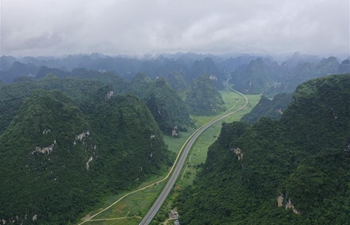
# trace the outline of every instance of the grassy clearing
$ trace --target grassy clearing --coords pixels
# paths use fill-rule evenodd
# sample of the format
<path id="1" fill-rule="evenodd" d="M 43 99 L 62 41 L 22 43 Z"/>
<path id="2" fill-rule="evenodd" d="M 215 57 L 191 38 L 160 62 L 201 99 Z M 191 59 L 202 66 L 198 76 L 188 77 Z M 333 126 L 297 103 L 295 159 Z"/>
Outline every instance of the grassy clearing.
<path id="1" fill-rule="evenodd" d="M 141 220 L 141 218 L 128 218 L 114 219 L 112 218 L 111 220 L 97 221 L 90 221 L 85 224 L 92 225 L 132 225 L 139 224 L 139 223 Z"/>
<path id="2" fill-rule="evenodd" d="M 160 184 L 154 185 L 151 187 L 141 191 L 128 196 L 121 200 L 119 203 L 95 217 L 94 219 L 99 219 L 119 217 L 140 217 L 145 214 L 150 206 L 158 195 L 160 191 L 164 188 L 165 182 L 163 182 Z"/>
<path id="3" fill-rule="evenodd" d="M 178 154 L 178 153 L 182 146 L 188 138 L 196 129 L 195 128 L 191 128 L 186 132 L 180 132 L 179 135 L 180 133 L 179 137 L 176 138 L 168 136 L 164 136 L 164 140 L 166 144 L 168 147 L 168 149 L 176 154 Z"/>
<path id="4" fill-rule="evenodd" d="M 92 221 L 86 222 L 86 224 L 103 225 L 108 224 L 138 224 L 141 220 L 141 218 L 127 218 L 121 219 L 124 217 L 138 217 L 144 215 L 161 191 L 165 184 L 163 181 L 162 183 L 151 187 L 139 192 L 137 192 L 126 197 L 109 209 L 103 212 L 94 218 L 92 219 L 112 219 L 114 220 Z M 198 170 L 195 166 L 205 162 L 208 146 L 214 142 L 221 129 L 221 123 L 219 122 L 211 127 L 201 135 L 192 148 L 188 158 L 187 166 L 183 170 L 176 185 L 179 190 L 184 186 L 192 184 Z M 164 142 L 168 145 L 168 149 L 177 154 L 184 143 L 187 139 L 195 130 L 193 127 L 186 132 L 180 132 L 180 137 L 174 138 L 168 136 L 164 136 Z M 238 108 L 244 104 L 243 98 L 238 94 L 228 91 L 221 92 L 227 110 L 233 110 Z M 235 120 L 239 120 L 242 115 L 250 111 L 260 98 L 260 96 L 248 96 L 250 103 L 246 109 L 229 117 L 222 121 L 231 122 Z M 195 122 L 195 126 L 198 128 L 215 118 L 217 116 L 190 116 Z M 176 191 L 169 197 L 170 201 L 166 202 L 159 214 L 160 214 L 164 217 L 171 208 L 173 200 L 177 197 L 180 191 Z M 124 195 L 125 193 L 122 194 L 111 196 L 106 199 L 102 207 L 107 207 Z M 149 181 L 142 183 L 139 188 L 146 186 L 166 176 L 166 172 L 162 175 L 149 179 Z M 97 210 L 89 215 L 99 212 Z M 112 218 L 122 218 L 118 220 Z"/>
<path id="5" fill-rule="evenodd" d="M 162 182 L 159 184 L 153 185 L 153 186 L 142 191 L 134 193 L 124 198 L 119 202 L 113 206 L 109 209 L 103 212 L 92 219 L 119 218 L 125 217 L 128 213 L 128 217 L 140 215 L 144 215 L 147 211 L 150 206 L 163 188 L 166 182 Z M 118 195 L 112 195 L 107 197 L 99 209 L 97 209 L 89 213 L 86 217 L 89 217 L 99 212 L 103 209 L 109 206 L 131 191 L 126 191 Z M 157 176 L 151 177 L 148 181 L 141 183 L 137 189 L 142 188 L 158 181 L 164 178 L 168 174 L 168 170 Z M 86 221 L 84 224 L 90 224 L 94 222 L 94 224 L 107 224 L 102 221 Z M 79 222 L 80 223 L 84 221 L 82 218 Z M 108 220 L 108 224 L 112 223 Z M 134 217 L 133 220 L 137 220 Z"/>

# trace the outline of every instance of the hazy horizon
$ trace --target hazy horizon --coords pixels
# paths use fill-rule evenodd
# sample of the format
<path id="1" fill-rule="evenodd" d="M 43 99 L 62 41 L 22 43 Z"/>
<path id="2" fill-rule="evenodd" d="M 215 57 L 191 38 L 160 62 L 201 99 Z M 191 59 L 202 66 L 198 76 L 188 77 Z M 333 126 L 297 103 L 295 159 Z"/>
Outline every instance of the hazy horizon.
<path id="1" fill-rule="evenodd" d="M 212 54 L 219 55 L 231 53 L 235 54 L 270 55 L 289 55 L 297 51 L 303 54 L 316 55 L 323 57 L 332 56 L 343 58 L 350 55 L 349 40 L 349 0 L 327 1 L 323 0 L 271 1 L 262 1 L 254 0 L 233 2 L 224 0 L 215 1 L 178 1 L 160 0 L 142 1 L 138 0 L 128 1 L 122 0 L 114 1 L 78 0 L 74 1 L 60 0 L 47 1 L 41 0 L 26 1 L 22 0 L 2 0 L 1 5 L 1 42 L 0 55 L 25 56 L 62 56 L 72 54 L 88 54 L 95 52 L 111 55 L 135 56 L 183 53 L 192 52 L 199 54 Z"/>

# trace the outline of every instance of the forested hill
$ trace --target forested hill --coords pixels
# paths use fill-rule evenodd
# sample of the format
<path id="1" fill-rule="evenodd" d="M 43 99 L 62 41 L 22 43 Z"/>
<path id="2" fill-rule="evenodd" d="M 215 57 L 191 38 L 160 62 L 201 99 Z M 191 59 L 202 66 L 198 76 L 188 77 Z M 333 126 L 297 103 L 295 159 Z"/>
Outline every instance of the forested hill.
<path id="1" fill-rule="evenodd" d="M 348 224 L 350 211 L 350 94 L 350 74 L 329 76 L 308 81 L 298 86 L 293 96 L 293 100 L 283 114 L 281 120 L 273 120 L 266 118 L 261 119 L 251 126 L 243 122 L 224 123 L 219 138 L 209 148 L 207 159 L 200 174 L 194 181 L 194 185 L 183 190 L 175 205 L 179 211 L 181 224 L 211 224 Z"/>
<path id="2" fill-rule="evenodd" d="M 161 130 L 168 135 L 177 136 L 179 135 L 178 131 L 182 131 L 187 130 L 188 127 L 192 126 L 192 122 L 189 116 L 189 113 L 187 107 L 184 102 L 179 96 L 166 82 L 164 78 L 158 78 L 155 82 L 150 85 L 148 92 L 145 98 L 145 102 L 152 113 Z"/>
<path id="3" fill-rule="evenodd" d="M 57 90 L 69 96 L 80 108 L 83 112 L 90 110 L 88 106 L 92 104 L 98 95 L 98 93 L 105 85 L 99 81 L 81 80 L 70 78 L 60 79 L 51 74 L 42 79 L 36 80 L 32 79 L 28 79 L 13 84 L 5 85 L 0 88 L 0 134 L 5 131 L 5 130 L 12 120 L 17 114 L 25 99 L 28 98 L 33 91 L 40 88 L 48 90 Z M 106 86 L 109 92 L 114 88 Z"/>
<path id="4" fill-rule="evenodd" d="M 107 72 L 101 73 L 97 71 L 87 71 L 84 69 L 76 69 L 71 73 L 75 77 L 96 80 L 112 86 L 114 89 L 114 94 L 123 94 L 127 93 L 136 95 L 146 103 L 162 131 L 167 135 L 177 136 L 179 130 L 185 130 L 192 125 L 187 107 L 176 91 L 175 91 L 168 85 L 163 77 L 157 78 L 154 82 L 148 75 L 141 73 L 137 73 L 134 78 L 130 82 L 122 78 L 118 74 Z"/>
<path id="5" fill-rule="evenodd" d="M 269 99 L 263 95 L 261 97 L 258 104 L 248 113 L 244 115 L 241 119 L 241 121 L 244 121 L 249 123 L 252 124 L 256 122 L 262 117 L 267 117 L 275 119 L 277 119 L 281 117 L 284 111 L 288 106 L 288 105 L 292 100 L 292 94 L 280 93 L 282 94 L 278 94 L 271 100 Z"/>
<path id="6" fill-rule="evenodd" d="M 92 98 L 97 95 L 98 89 L 104 86 L 108 86 L 109 91 L 113 91 L 113 95 L 122 94 L 135 94 L 146 103 L 153 114 L 156 121 L 160 127 L 167 135 L 171 135 L 174 127 L 177 125 L 176 134 L 178 130 L 185 130 L 192 125 L 187 107 L 176 91 L 172 90 L 170 86 L 165 83 L 164 78 L 160 78 L 153 82 L 147 75 L 139 73 L 135 76 L 131 82 L 124 79 L 114 73 L 101 73 L 97 71 L 88 71 L 85 69 L 74 69 L 69 77 L 64 77 L 60 78 L 53 74 L 49 73 L 43 78 L 37 79 L 25 77 L 20 78 L 13 84 L 4 85 L 0 90 L 0 109 L 2 110 L 0 114 L 0 134 L 3 132 L 19 109 L 25 98 L 27 98 L 33 90 L 40 88 L 48 90 L 56 89 L 70 96 L 83 111 L 92 109 L 88 107 Z M 159 115 L 158 110 L 162 110 L 163 114 Z"/>
<path id="7" fill-rule="evenodd" d="M 349 60 L 344 60 L 340 65 L 337 58 L 331 56 L 321 60 L 312 60 L 304 58 L 299 54 L 295 54 L 292 58 L 281 63 L 278 63 L 269 58 L 251 60 L 249 64 L 243 64 L 239 66 L 232 72 L 230 81 L 234 86 L 234 88 L 244 93 L 263 94 L 272 96 L 278 93 L 292 93 L 299 84 L 308 80 L 336 73 L 350 73 Z"/>
<path id="8" fill-rule="evenodd" d="M 340 73 L 349 73 L 350 71 L 350 56 L 349 59 L 344 60 L 339 67 L 337 72 Z"/>
<path id="9" fill-rule="evenodd" d="M 60 79 L 53 77 L 47 77 L 38 83 L 24 82 L 1 88 L 2 97 L 1 102 L 6 111 L 1 117 L 7 117 L 0 122 L 7 125 L 0 136 L 0 179 L 3 183 L 0 187 L 0 218 L 2 224 L 12 221 L 16 224 L 71 224 L 101 202 L 105 195 L 117 194 L 124 190 L 129 189 L 138 185 L 149 176 L 159 173 L 171 164 L 173 156 L 166 148 L 162 134 L 150 111 L 144 103 L 135 96 L 131 95 L 125 95 L 113 96 L 113 86 L 103 84 L 97 81 L 83 81 L 75 79 Z M 39 83 L 41 87 L 50 88 L 54 86 L 56 90 L 50 91 L 38 89 Z M 6 106 L 12 100 L 18 101 Z"/>
<path id="10" fill-rule="evenodd" d="M 214 83 L 210 76 L 206 75 L 203 75 L 193 81 L 190 86 L 186 98 L 186 102 L 189 108 L 191 114 L 198 115 L 212 115 L 216 114 L 225 110 L 223 105 L 224 103 L 222 97 L 216 88 Z"/>
<path id="11" fill-rule="evenodd" d="M 133 93 L 141 98 L 144 98 L 147 94 L 150 87 L 152 83 L 152 79 L 145 74 L 141 73 L 139 73 L 135 75 L 135 76 L 132 80 L 130 86 L 131 84 L 131 88 L 130 88 Z"/>
<path id="12" fill-rule="evenodd" d="M 174 90 L 178 92 L 182 92 L 186 90 L 187 88 L 186 82 L 185 81 L 183 75 L 182 76 L 179 72 L 173 71 L 171 72 L 170 72 L 166 78 L 167 81 L 172 88 Z"/>
<path id="13" fill-rule="evenodd" d="M 234 73 L 232 73 L 231 82 L 234 83 L 234 88 L 242 92 L 249 93 L 262 93 L 270 87 L 272 86 L 273 78 L 267 66 L 263 61 L 263 60 L 259 58 L 250 62 L 248 66 L 243 65 L 236 69 Z"/>

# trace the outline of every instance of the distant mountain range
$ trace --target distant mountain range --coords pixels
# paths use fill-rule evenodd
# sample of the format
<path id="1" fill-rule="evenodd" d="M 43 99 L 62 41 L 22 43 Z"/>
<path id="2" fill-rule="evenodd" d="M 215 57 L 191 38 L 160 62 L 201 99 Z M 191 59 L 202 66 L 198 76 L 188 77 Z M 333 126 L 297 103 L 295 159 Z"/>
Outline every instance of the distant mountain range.
<path id="1" fill-rule="evenodd" d="M 350 73 L 350 68 L 349 59 L 338 59 L 334 57 L 322 58 L 317 56 L 305 55 L 296 52 L 289 58 L 279 63 L 269 56 L 264 57 L 251 55 L 244 55 L 232 57 L 227 57 L 212 55 L 204 55 L 192 53 L 188 53 L 166 54 L 155 57 L 150 57 L 136 58 L 116 56 L 113 57 L 95 53 L 88 55 L 70 55 L 62 58 L 46 57 L 27 57 L 17 58 L 9 56 L 0 56 L 0 80 L 6 83 L 10 83 L 22 76 L 36 77 L 38 78 L 43 77 L 48 73 L 53 73 L 59 76 L 70 76 L 66 74 L 73 71 L 77 68 L 83 68 L 89 71 L 109 72 L 116 73 L 121 77 L 130 80 L 138 73 L 145 74 L 154 80 L 158 77 L 166 77 L 170 74 L 180 73 L 187 86 L 195 79 L 204 74 L 210 76 L 215 77 L 215 84 L 218 89 L 223 89 L 222 82 L 228 78 L 231 78 L 231 82 L 237 90 L 247 93 L 263 93 L 270 96 L 283 92 L 291 93 L 297 85 L 309 79 L 315 78 L 337 73 Z M 170 80 L 175 81 L 169 76 Z"/>
<path id="2" fill-rule="evenodd" d="M 307 61 L 304 58 L 297 54 L 292 57 L 291 59 L 279 64 L 270 60 L 264 60 L 259 58 L 250 62 L 249 64 L 240 66 L 232 73 L 230 82 L 233 84 L 236 89 L 244 93 L 265 94 L 269 96 L 284 92 L 289 93 L 293 92 L 297 85 L 310 79 L 316 78 L 338 73 L 349 73 L 350 69 L 349 60 L 347 59 L 340 64 L 335 57 L 330 57 L 326 59 L 323 59 L 316 63 L 311 61 Z"/>

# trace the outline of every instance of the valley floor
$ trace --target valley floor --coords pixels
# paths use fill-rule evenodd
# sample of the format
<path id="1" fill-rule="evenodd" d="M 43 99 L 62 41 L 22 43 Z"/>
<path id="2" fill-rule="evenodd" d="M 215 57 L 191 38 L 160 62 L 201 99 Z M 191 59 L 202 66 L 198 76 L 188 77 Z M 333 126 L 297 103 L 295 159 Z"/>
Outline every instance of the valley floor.
<path id="1" fill-rule="evenodd" d="M 155 177 L 144 183 L 140 184 L 139 188 L 133 191 L 115 196 L 108 197 L 101 208 L 91 212 L 77 224 L 111 225 L 127 224 L 138 224 L 149 208 L 163 189 L 167 177 L 168 171 L 166 171 L 160 176 Z M 160 210 L 154 220 L 160 222 L 168 221 L 168 224 L 174 223 L 168 219 L 168 214 L 172 208 L 173 199 L 178 195 L 180 190 L 185 186 L 192 184 L 194 178 L 198 171 L 197 165 L 205 162 L 208 146 L 213 143 L 220 132 L 221 128 L 221 123 L 216 123 L 204 132 L 201 135 L 192 147 L 186 163 L 187 165 L 181 172 L 180 178 L 176 181 L 174 192 L 170 194 Z M 179 138 L 173 138 L 165 135 L 164 140 L 170 150 L 178 154 L 183 145 L 196 129 L 191 128 L 186 132 L 181 132 Z M 228 90 L 221 93 L 225 102 L 225 107 L 230 111 L 237 109 L 244 104 L 244 99 L 239 95 Z M 261 95 L 248 95 L 249 103 L 247 107 L 239 112 L 233 114 L 220 121 L 225 122 L 239 121 L 242 116 L 250 111 L 259 101 Z M 195 122 L 195 126 L 198 128 L 212 120 L 218 116 L 190 116 Z"/>

